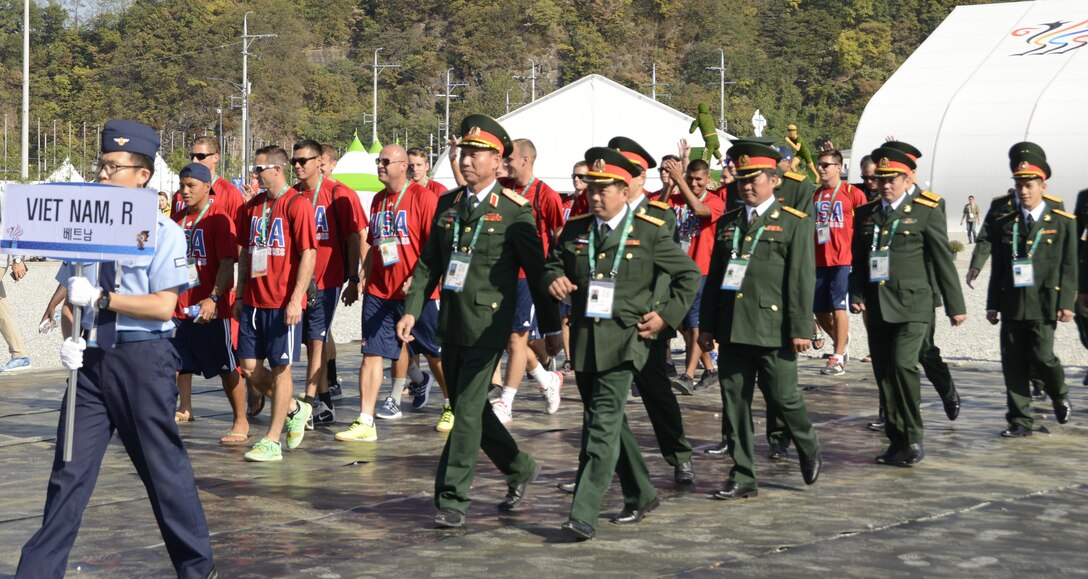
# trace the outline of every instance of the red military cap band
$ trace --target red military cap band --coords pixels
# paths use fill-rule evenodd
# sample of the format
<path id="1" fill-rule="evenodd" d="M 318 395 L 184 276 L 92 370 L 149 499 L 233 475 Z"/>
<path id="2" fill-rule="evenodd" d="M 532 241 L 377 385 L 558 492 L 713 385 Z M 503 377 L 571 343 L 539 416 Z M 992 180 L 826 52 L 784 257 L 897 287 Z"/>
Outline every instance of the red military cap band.
<path id="1" fill-rule="evenodd" d="M 1046 171 L 1042 168 L 1023 160 L 1017 167 L 1013 174 L 1014 177 L 1037 177 L 1045 181 L 1047 177 Z"/>
<path id="2" fill-rule="evenodd" d="M 746 155 L 742 155 L 737 160 L 737 169 L 742 171 L 758 169 L 774 169 L 777 165 L 777 160 L 771 157 L 751 157 Z"/>
<path id="3" fill-rule="evenodd" d="M 911 173 L 912 169 L 909 165 L 892 160 L 885 157 L 877 160 L 877 172 L 882 173 L 898 173 L 907 174 Z"/>
<path id="4" fill-rule="evenodd" d="M 638 154 L 626 151 L 620 151 L 622 155 L 631 161 L 641 166 L 644 171 L 649 168 L 647 160 L 645 158 Z"/>
<path id="5" fill-rule="evenodd" d="M 480 146 L 497 150 L 501 156 L 504 152 L 504 148 L 501 139 L 495 135 L 482 130 L 478 127 L 472 127 L 462 138 L 460 145 L 476 146 Z"/>
<path id="6" fill-rule="evenodd" d="M 608 179 L 621 180 L 628 184 L 633 176 L 628 171 L 621 167 L 611 164 L 605 163 L 603 159 L 598 159 L 587 172 L 587 176 L 598 179 Z"/>

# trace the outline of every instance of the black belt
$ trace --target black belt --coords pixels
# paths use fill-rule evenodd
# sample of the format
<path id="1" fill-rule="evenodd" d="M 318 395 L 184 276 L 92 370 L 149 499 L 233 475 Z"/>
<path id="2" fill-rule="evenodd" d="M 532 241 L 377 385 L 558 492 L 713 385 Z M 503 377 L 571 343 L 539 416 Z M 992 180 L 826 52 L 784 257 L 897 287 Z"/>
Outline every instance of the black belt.
<path id="1" fill-rule="evenodd" d="M 175 330 L 162 332 L 142 331 L 118 331 L 115 340 L 115 344 L 133 343 L 146 341 L 170 339 L 175 338 Z M 84 339 L 89 339 L 89 331 L 84 329 L 83 336 Z"/>

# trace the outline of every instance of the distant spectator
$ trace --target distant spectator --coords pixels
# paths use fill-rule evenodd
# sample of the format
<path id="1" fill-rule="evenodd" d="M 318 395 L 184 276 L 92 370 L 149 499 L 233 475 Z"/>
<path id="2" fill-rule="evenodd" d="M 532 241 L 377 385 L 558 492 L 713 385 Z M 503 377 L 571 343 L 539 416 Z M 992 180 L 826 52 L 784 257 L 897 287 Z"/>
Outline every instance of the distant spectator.
<path id="1" fill-rule="evenodd" d="M 973 196 L 969 196 L 968 202 L 964 207 L 961 219 L 961 225 L 966 221 L 968 242 L 970 244 L 975 242 L 976 233 L 975 228 L 980 219 L 980 211 L 979 207 L 975 201 Z"/>
<path id="2" fill-rule="evenodd" d="M 21 257 L 8 256 L 5 260 L 5 264 L 0 270 L 0 333 L 7 343 L 11 357 L 7 363 L 0 367 L 0 372 L 9 372 L 31 368 L 31 364 L 22 335 L 16 324 L 9 306 L 3 280 L 9 270 L 14 281 L 18 282 L 27 274 L 27 268 Z"/>
<path id="3" fill-rule="evenodd" d="M 171 212 L 171 208 L 170 199 L 169 193 L 165 191 L 158 191 L 158 204 L 160 213 L 164 215 L 169 216 Z"/>

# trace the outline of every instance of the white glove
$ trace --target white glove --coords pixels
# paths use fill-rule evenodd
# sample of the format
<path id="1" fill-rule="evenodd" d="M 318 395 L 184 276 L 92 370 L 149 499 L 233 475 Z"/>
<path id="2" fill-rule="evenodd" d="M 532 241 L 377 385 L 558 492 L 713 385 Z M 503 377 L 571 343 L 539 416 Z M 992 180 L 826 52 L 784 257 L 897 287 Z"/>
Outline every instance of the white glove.
<path id="1" fill-rule="evenodd" d="M 64 367 L 69 370 L 77 370 L 83 366 L 83 352 L 86 348 L 86 341 L 80 337 L 77 341 L 72 338 L 68 338 L 62 342 L 60 353 L 61 362 Z"/>
<path id="2" fill-rule="evenodd" d="M 73 305 L 82 307 L 92 305 L 101 297 L 102 291 L 99 287 L 92 285 L 90 281 L 83 277 L 69 277 L 67 287 L 68 301 Z"/>

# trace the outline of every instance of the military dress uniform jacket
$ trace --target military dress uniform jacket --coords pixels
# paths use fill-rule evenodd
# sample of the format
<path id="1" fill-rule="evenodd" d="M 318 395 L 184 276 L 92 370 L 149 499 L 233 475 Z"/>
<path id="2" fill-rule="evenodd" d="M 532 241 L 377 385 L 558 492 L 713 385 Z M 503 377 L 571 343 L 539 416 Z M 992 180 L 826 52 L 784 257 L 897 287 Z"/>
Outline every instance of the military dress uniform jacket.
<path id="1" fill-rule="evenodd" d="M 504 189 L 496 182 L 489 195 L 470 214 L 465 198 L 472 193 L 461 187 L 439 198 L 431 231 L 414 271 L 411 286 L 405 301 L 405 312 L 418 318 L 425 302 L 446 272 L 456 242 L 458 251 L 468 251 L 477 228 L 481 229 L 476 245 L 471 250 L 471 261 L 463 291 L 442 290 L 437 335 L 444 344 L 502 349 L 507 345 L 515 311 L 518 268 L 525 270 L 536 308 L 539 329 L 542 334 L 557 332 L 561 329 L 557 306 L 540 283 L 544 262 L 542 242 L 536 232 L 535 223 L 528 200 L 509 189 Z M 458 221 L 460 230 L 458 240 L 453 238 Z"/>
<path id="2" fill-rule="evenodd" d="M 1015 193 L 1008 193 L 995 197 L 992 201 L 979 227 L 971 257 L 969 268 L 980 270 L 984 267 L 991 254 L 991 243 L 989 239 L 988 232 L 995 219 L 1019 208 Z M 1064 210 L 1064 203 L 1062 199 L 1053 195 L 1043 194 L 1043 200 L 1049 208 L 1054 209 Z"/>
<path id="3" fill-rule="evenodd" d="M 676 214 L 666 202 L 651 200 L 647 195 L 642 200 L 634 210 L 638 213 L 643 213 L 664 221 L 662 227 L 670 238 L 679 244 Z M 655 310 L 660 310 L 660 304 L 668 300 L 670 277 L 666 274 L 660 273 L 654 283 Z M 677 334 L 674 325 L 658 333 L 655 339 L 660 340 L 669 340 Z"/>
<path id="4" fill-rule="evenodd" d="M 1076 199 L 1074 212 L 1076 219 L 1076 233 L 1078 252 L 1078 292 L 1088 292 L 1088 232 L 1088 188 L 1079 192 Z"/>
<path id="5" fill-rule="evenodd" d="M 1072 214 L 1047 207 L 1029 231 L 1025 230 L 1022 212 L 1019 208 L 996 218 L 991 225 L 990 237 L 993 250 L 992 272 L 988 287 L 987 310 L 999 311 L 1004 320 L 1031 320 L 1054 321 L 1059 310 L 1073 310 L 1076 296 L 1077 270 L 1077 243 L 1075 219 Z M 1013 281 L 1013 224 L 1018 226 L 1018 246 L 1015 250 L 1017 259 L 1026 258 L 1028 251 L 1032 251 L 1034 285 L 1030 287 L 1015 287 Z"/>
<path id="6" fill-rule="evenodd" d="M 751 224 L 747 224 L 747 211 L 743 206 L 726 213 L 718 222 L 715 243 L 700 310 L 700 331 L 712 332 L 720 343 L 780 348 L 786 346 L 794 338 L 809 338 L 812 333 L 812 311 L 815 288 L 814 223 L 806 214 L 788 206 L 782 206 L 777 200 Z M 749 260 L 740 291 L 720 290 L 724 274 L 729 263 L 735 236 L 742 236 L 738 248 L 738 256 Z M 759 228 L 764 228 L 753 253 L 750 249 Z"/>
<path id="7" fill-rule="evenodd" d="M 777 170 L 780 182 L 774 193 L 779 204 L 797 209 L 808 216 L 812 216 L 813 206 L 813 195 L 816 187 L 808 180 L 806 175 L 790 171 Z M 738 189 L 738 181 L 735 180 L 727 185 L 726 191 L 732 206 L 743 206 Z"/>
<path id="8" fill-rule="evenodd" d="M 936 203 L 924 198 L 904 199 L 898 208 L 885 217 L 882 199 L 860 206 L 855 214 L 852 272 L 848 280 L 851 304 L 866 304 L 871 316 L 878 314 L 884 323 L 928 322 L 932 319 L 934 304 L 932 287 L 927 274 L 927 260 L 932 261 L 935 283 L 944 299 L 946 314 L 950 316 L 967 313 L 949 245 L 945 218 Z M 878 249 L 889 248 L 890 280 L 870 283 L 870 262 L 874 229 L 879 227 Z M 890 231 L 898 219 L 893 236 Z"/>
<path id="9" fill-rule="evenodd" d="M 544 275 L 544 288 L 563 275 L 579 288 L 570 295 L 573 312 L 571 320 L 572 365 L 575 371 L 607 371 L 629 361 L 640 370 L 647 360 L 649 342 L 639 337 L 637 326 L 644 314 L 655 310 L 670 327 L 677 327 L 691 306 L 701 278 L 698 268 L 674 240 L 662 220 L 636 212 L 625 245 L 620 247 L 621 230 L 612 231 L 603 242 L 595 239 L 597 247 L 589 247 L 589 232 L 597 223 L 592 214 L 584 214 L 568 221 L 555 245 Z M 594 279 L 607 280 L 617 252 L 623 254 L 615 280 L 615 291 L 611 319 L 590 318 L 585 314 L 590 278 L 589 254 L 595 252 L 597 273 Z M 667 274 L 670 278 L 667 296 L 654 296 L 655 279 Z M 589 351 L 593 351 L 593 360 L 587 359 Z"/>
<path id="10" fill-rule="evenodd" d="M 946 219 L 946 202 L 941 196 L 929 191 L 923 190 L 919 187 L 915 186 L 911 194 L 912 199 L 922 198 L 936 203 L 942 219 Z M 933 295 L 934 307 L 938 307 L 943 305 L 939 287 L 936 282 L 936 276 L 932 260 L 927 258 L 926 262 L 927 276 Z"/>

